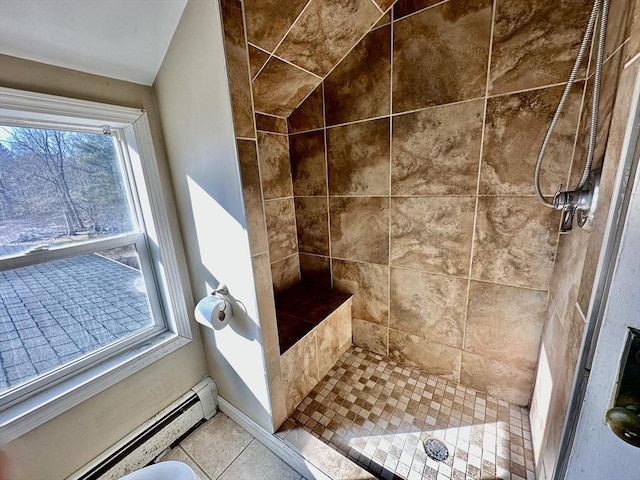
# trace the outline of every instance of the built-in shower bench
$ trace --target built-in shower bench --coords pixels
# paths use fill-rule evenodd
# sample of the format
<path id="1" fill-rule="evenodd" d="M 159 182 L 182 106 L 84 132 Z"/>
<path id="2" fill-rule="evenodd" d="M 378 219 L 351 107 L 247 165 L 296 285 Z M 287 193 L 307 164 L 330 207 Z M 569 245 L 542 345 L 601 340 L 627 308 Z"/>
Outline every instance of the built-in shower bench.
<path id="1" fill-rule="evenodd" d="M 290 415 L 301 401 L 325 375 L 352 343 L 351 295 L 337 290 L 329 290 L 310 284 L 301 283 L 275 295 L 276 313 L 280 346 L 282 374 L 286 398 L 287 414 Z"/>

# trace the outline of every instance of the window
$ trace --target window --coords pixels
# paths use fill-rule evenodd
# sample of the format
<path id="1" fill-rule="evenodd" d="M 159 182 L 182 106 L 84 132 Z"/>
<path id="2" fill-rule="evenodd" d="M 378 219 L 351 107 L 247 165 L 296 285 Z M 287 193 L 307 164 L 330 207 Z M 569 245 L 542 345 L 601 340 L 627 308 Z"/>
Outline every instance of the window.
<path id="1" fill-rule="evenodd" d="M 143 111 L 0 88 L 0 426 L 15 437 L 188 342 L 190 337 L 187 304 L 174 237 L 167 214 L 146 115 Z"/>

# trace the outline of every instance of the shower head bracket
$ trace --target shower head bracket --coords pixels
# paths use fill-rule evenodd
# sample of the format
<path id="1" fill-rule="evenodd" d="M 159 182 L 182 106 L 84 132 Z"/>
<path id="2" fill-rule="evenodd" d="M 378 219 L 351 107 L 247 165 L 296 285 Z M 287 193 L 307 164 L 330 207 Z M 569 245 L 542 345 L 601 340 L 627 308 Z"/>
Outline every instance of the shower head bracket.
<path id="1" fill-rule="evenodd" d="M 560 229 L 561 234 L 567 233 L 572 230 L 574 217 L 577 218 L 577 223 L 579 227 L 589 230 L 591 225 L 598 198 L 601 170 L 599 169 L 590 172 L 588 180 L 583 188 L 572 191 L 562 191 L 562 186 L 561 184 L 553 199 L 553 205 L 555 209 L 562 211 L 562 219 Z"/>

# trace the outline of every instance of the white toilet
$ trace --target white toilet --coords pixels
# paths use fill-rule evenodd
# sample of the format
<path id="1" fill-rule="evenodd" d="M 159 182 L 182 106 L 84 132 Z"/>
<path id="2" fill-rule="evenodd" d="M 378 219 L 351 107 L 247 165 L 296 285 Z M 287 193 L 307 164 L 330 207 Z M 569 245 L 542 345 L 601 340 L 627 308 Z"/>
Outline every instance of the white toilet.
<path id="1" fill-rule="evenodd" d="M 120 480 L 199 480 L 199 478 L 189 466 L 179 461 L 164 461 L 138 470 L 120 478 Z"/>

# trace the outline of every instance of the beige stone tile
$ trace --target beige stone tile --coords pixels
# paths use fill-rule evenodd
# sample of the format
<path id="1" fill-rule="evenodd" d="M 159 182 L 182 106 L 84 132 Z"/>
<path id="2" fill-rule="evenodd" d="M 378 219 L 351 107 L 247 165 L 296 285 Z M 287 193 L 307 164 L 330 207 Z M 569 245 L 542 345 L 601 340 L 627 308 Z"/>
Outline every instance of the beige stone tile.
<path id="1" fill-rule="evenodd" d="M 354 317 L 384 326 L 388 325 L 389 266 L 383 265 L 348 261 L 332 259 L 333 284 L 336 289 L 354 294 L 352 310 Z"/>
<path id="2" fill-rule="evenodd" d="M 391 268 L 390 322 L 389 326 L 394 329 L 454 348 L 461 348 L 464 335 L 466 302 L 468 285 L 468 280 L 461 278 L 430 274 L 408 270 Z"/>
<path id="3" fill-rule="evenodd" d="M 194 459 L 205 473 L 214 479 L 218 477 L 254 439 L 251 435 L 222 413 L 218 413 L 179 444 L 189 456 Z"/>
<path id="4" fill-rule="evenodd" d="M 318 360 L 315 331 L 312 331 L 301 339 L 281 356 L 281 368 L 286 397 L 287 414 L 290 415 L 297 406 L 319 381 L 318 366 Z"/>
<path id="5" fill-rule="evenodd" d="M 277 261 L 271 264 L 271 272 L 273 283 L 273 289 L 276 294 L 285 290 L 300 282 L 301 276 L 298 255 L 294 254 Z"/>
<path id="6" fill-rule="evenodd" d="M 511 0 L 496 3 L 490 78 L 490 94 L 512 92 L 566 81 L 572 68 L 590 14 L 591 4 L 580 0 L 569 0 L 560 4 L 539 0 L 523 3 Z"/>
<path id="7" fill-rule="evenodd" d="M 505 195 L 535 195 L 533 177 L 536 161 L 550 121 L 556 109 L 564 87 L 552 87 L 488 99 L 483 155 L 480 177 L 480 194 Z M 550 196 L 554 194 L 561 183 L 566 185 L 568 177 L 581 104 L 583 82 L 574 87 L 565 105 L 564 112 L 555 129 L 545 155 L 540 182 L 543 194 Z"/>
<path id="8" fill-rule="evenodd" d="M 266 350 L 278 345 L 278 339 L 273 287 L 268 255 L 265 253 L 252 258 L 252 263 L 254 279 L 256 287 L 256 292 L 262 340 Z"/>
<path id="9" fill-rule="evenodd" d="M 255 111 L 282 117 L 287 117 L 320 83 L 322 79 L 275 57 L 271 57 L 265 66 L 252 82 L 253 90 Z"/>
<path id="10" fill-rule="evenodd" d="M 311 0 L 310 4 L 302 14 L 276 51 L 277 55 L 318 75 L 324 77 L 377 21 L 382 15 L 379 9 L 369 0 L 353 0 L 349 2 L 334 2 L 326 0 Z"/>
<path id="11" fill-rule="evenodd" d="M 491 26 L 491 1 L 480 0 L 473 2 L 446 2 L 402 19 L 394 23 L 393 40 L 393 112 L 396 113 L 482 97 L 485 93 Z"/>
<path id="12" fill-rule="evenodd" d="M 289 136 L 290 161 L 291 163 L 294 196 L 327 196 L 327 170 L 325 150 L 325 137 L 323 131 L 313 131 L 315 132 L 303 133 Z"/>
<path id="13" fill-rule="evenodd" d="M 301 476 L 257 440 L 253 440 L 250 445 L 246 448 L 223 474 L 218 478 L 221 480 L 253 480 L 257 478 L 265 480 L 300 480 Z"/>
<path id="14" fill-rule="evenodd" d="M 332 256 L 338 258 L 372 263 L 387 264 L 389 259 L 389 216 L 389 199 L 382 197 L 330 197 L 330 236 Z"/>
<path id="15" fill-rule="evenodd" d="M 308 254 L 300 253 L 300 266 L 302 282 L 314 284 L 324 288 L 331 288 L 331 276 L 330 259 L 327 257 Z"/>
<path id="16" fill-rule="evenodd" d="M 319 378 L 322 378 L 334 365 L 345 351 L 351 346 L 352 336 L 351 299 L 339 307 L 316 327 L 316 331 L 318 346 L 318 360 Z"/>
<path id="17" fill-rule="evenodd" d="M 285 440 L 295 447 L 311 462 L 332 478 L 340 479 L 359 480 L 365 480 L 374 479 L 375 477 L 309 433 L 302 428 L 294 427 L 289 430 Z"/>
<path id="18" fill-rule="evenodd" d="M 270 52 L 272 52 L 285 35 L 303 9 L 307 4 L 309 0 L 293 0 L 285 2 L 277 0 L 244 0 L 247 29 L 247 35 L 249 42 L 253 43 Z"/>
<path id="19" fill-rule="evenodd" d="M 380 8 L 383 12 L 385 12 L 397 1 L 395 0 L 374 0 L 374 1 Z"/>
<path id="20" fill-rule="evenodd" d="M 583 312 L 587 312 L 591 295 L 596 270 L 605 230 L 621 152 L 629 113 L 629 109 L 632 104 L 631 99 L 635 80 L 640 64 L 640 57 L 622 71 L 620 78 L 604 161 L 600 187 L 599 198 L 594 215 L 594 222 L 591 228 L 590 238 L 584 264 L 578 297 L 578 302 Z"/>
<path id="21" fill-rule="evenodd" d="M 243 23 L 242 5 L 240 0 L 225 0 L 220 3 L 223 23 L 225 50 L 227 73 L 230 91 L 235 133 L 237 137 L 255 138 L 255 133 L 251 97 L 251 82 L 249 76 L 249 62 L 247 46 L 245 39 Z"/>
<path id="22" fill-rule="evenodd" d="M 283 134 L 287 134 L 287 120 L 282 117 L 278 117 L 256 113 L 256 126 L 257 130 L 261 131 L 277 133 Z"/>
<path id="23" fill-rule="evenodd" d="M 391 198 L 391 244 L 390 261 L 392 266 L 452 275 L 467 276 L 469 271 L 476 199 L 472 197 L 415 197 L 411 198 Z"/>
<path id="24" fill-rule="evenodd" d="M 459 104 L 441 106 L 394 117 L 392 139 L 393 148 L 392 165 L 392 182 L 391 187 L 393 195 L 472 195 L 476 193 L 484 108 L 484 100 L 476 100 Z"/>
<path id="25" fill-rule="evenodd" d="M 265 202 L 265 210 L 270 257 L 271 262 L 274 263 L 297 252 L 297 239 L 295 223 L 295 211 L 293 198 L 287 198 L 283 199 L 271 200 Z"/>
<path id="26" fill-rule="evenodd" d="M 389 357 L 401 363 L 416 366 L 423 369 L 431 374 L 436 375 L 457 382 L 459 382 L 461 358 L 461 351 L 462 350 L 430 341 L 429 339 L 396 330 L 389 328 Z"/>
<path id="27" fill-rule="evenodd" d="M 534 371 L 520 369 L 510 364 L 467 352 L 463 351 L 460 376 L 460 383 L 466 386 L 471 387 L 508 402 L 523 406 L 527 406 L 531 398 L 534 375 Z"/>
<path id="28" fill-rule="evenodd" d="M 274 430 L 277 430 L 287 418 L 286 401 L 285 391 L 281 369 L 280 360 L 280 350 L 278 344 L 276 346 L 266 351 L 265 357 L 266 361 L 266 369 L 269 385 L 270 400 L 271 400 L 272 419 Z"/>
<path id="29" fill-rule="evenodd" d="M 397 20 L 401 18 L 419 11 L 429 7 L 441 2 L 441 0 L 398 0 L 393 7 L 394 20 Z"/>
<path id="30" fill-rule="evenodd" d="M 256 145 L 256 141 L 244 140 L 238 140 L 237 144 L 244 203 L 250 247 L 252 255 L 256 255 L 267 251 L 268 247 L 264 212 Z"/>
<path id="31" fill-rule="evenodd" d="M 360 42 L 338 65 L 325 79 L 325 100 L 327 124 L 332 125 L 381 116 L 390 114 L 391 73 L 391 27 L 385 27 L 374 30 L 366 35 Z"/>
<path id="32" fill-rule="evenodd" d="M 464 346 L 465 351 L 506 363 L 520 369 L 531 370 L 535 369 L 546 310 L 547 292 L 473 281 L 470 287 Z"/>
<path id="33" fill-rule="evenodd" d="M 487 281 L 544 290 L 548 289 L 553 266 L 559 220 L 558 212 L 541 207 L 536 197 L 479 197 L 476 225 L 476 238 L 473 257 L 472 278 Z"/>
<path id="34" fill-rule="evenodd" d="M 324 112 L 323 85 L 322 83 L 287 117 L 288 133 L 296 133 L 319 129 L 324 127 Z"/>
<path id="35" fill-rule="evenodd" d="M 258 148 L 263 195 L 265 200 L 287 197 L 293 196 L 293 189 L 291 177 L 291 169 L 289 159 L 288 141 L 286 136 L 260 132 L 258 132 Z"/>
<path id="36" fill-rule="evenodd" d="M 366 349 L 374 353 L 386 356 L 388 352 L 388 329 L 385 325 L 384 327 L 368 321 L 354 318 L 352 320 L 353 343 L 358 346 Z"/>
<path id="37" fill-rule="evenodd" d="M 187 464 L 194 472 L 198 476 L 200 480 L 206 480 L 209 478 L 202 470 L 194 460 L 186 454 L 184 450 L 179 446 L 177 446 L 161 457 L 158 462 L 171 461 L 178 461 Z"/>
<path id="38" fill-rule="evenodd" d="M 635 6 L 632 11 L 629 12 L 628 17 L 628 21 L 627 32 L 629 36 L 629 40 L 624 49 L 624 58 L 623 62 L 628 62 L 640 52 L 640 2 L 635 1 Z"/>
<path id="39" fill-rule="evenodd" d="M 326 197 L 299 197 L 295 199 L 295 210 L 299 251 L 301 252 L 329 256 L 329 242 L 328 203 Z"/>
<path id="40" fill-rule="evenodd" d="M 267 61 L 270 55 L 262 50 L 257 48 L 252 45 L 248 45 L 249 61 L 251 77 L 254 78 Z"/>
<path id="41" fill-rule="evenodd" d="M 327 129 L 327 152 L 330 195 L 389 195 L 390 159 L 390 136 L 389 118 L 368 121 Z"/>

